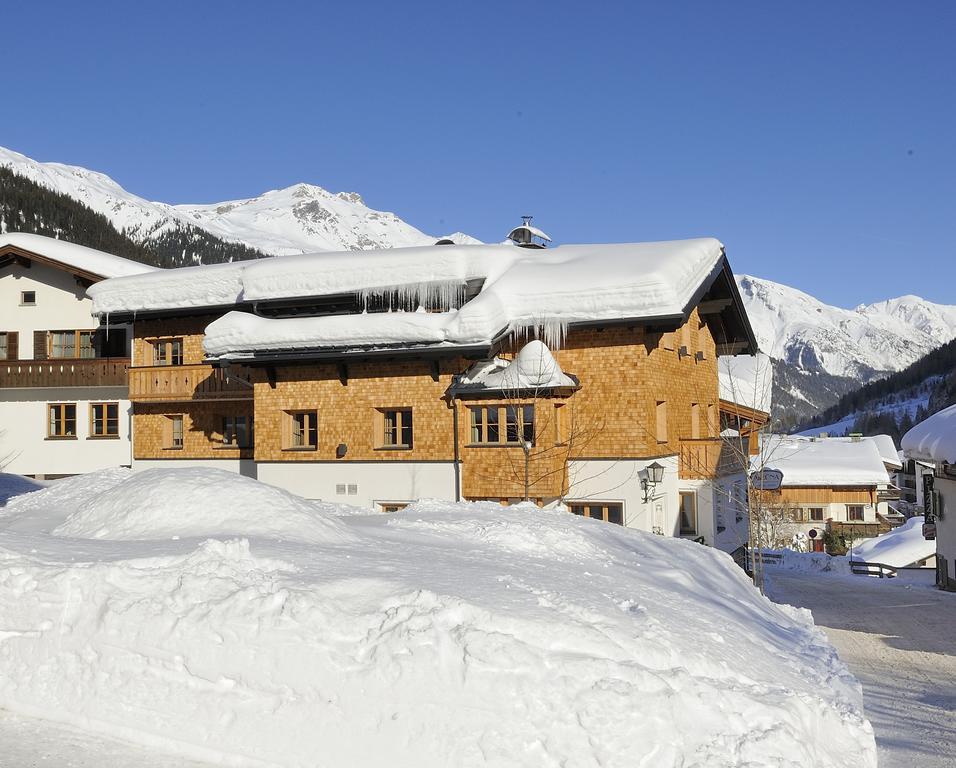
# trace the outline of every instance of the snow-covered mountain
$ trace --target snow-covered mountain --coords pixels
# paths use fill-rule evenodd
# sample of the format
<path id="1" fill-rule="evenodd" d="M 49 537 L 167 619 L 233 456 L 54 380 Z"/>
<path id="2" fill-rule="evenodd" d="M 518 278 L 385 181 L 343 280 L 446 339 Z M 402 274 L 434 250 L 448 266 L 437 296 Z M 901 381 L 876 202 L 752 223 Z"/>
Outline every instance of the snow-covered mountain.
<path id="1" fill-rule="evenodd" d="M 886 373 L 900 370 L 945 343 L 956 337 L 956 306 L 935 304 L 915 296 L 906 296 L 849 309 L 828 305 L 801 291 L 775 282 L 740 274 L 737 281 L 760 348 L 776 361 L 774 403 L 791 409 L 801 402 L 806 404 L 806 413 L 828 406 L 840 395 Z"/>
<path id="2" fill-rule="evenodd" d="M 150 240 L 174 228 L 197 227 L 227 241 L 240 243 L 269 254 L 286 254 L 325 250 L 382 248 L 432 244 L 437 238 L 420 231 L 394 214 L 367 208 L 359 194 L 352 192 L 333 193 L 314 185 L 302 184 L 267 192 L 255 198 L 203 205 L 174 205 L 149 201 L 129 192 L 108 176 L 81 167 L 55 163 L 41 163 L 15 151 L 0 148 L 0 165 L 58 192 L 68 195 L 107 217 L 115 226 L 137 241 Z M 458 242 L 479 242 L 461 233 L 446 236 Z"/>

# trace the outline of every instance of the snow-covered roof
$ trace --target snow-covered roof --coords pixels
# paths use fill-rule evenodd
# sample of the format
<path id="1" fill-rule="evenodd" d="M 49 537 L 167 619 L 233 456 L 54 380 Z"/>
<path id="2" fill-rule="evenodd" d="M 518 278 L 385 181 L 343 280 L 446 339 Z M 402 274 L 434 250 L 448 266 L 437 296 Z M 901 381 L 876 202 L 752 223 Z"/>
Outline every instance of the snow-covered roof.
<path id="1" fill-rule="evenodd" d="M 772 401 L 773 370 L 771 360 L 761 352 L 756 355 L 747 355 L 725 356 L 720 358 L 718 366 L 720 398 L 748 408 L 770 414 Z"/>
<path id="2" fill-rule="evenodd" d="M 755 469 L 765 466 L 780 470 L 783 474 L 783 486 L 862 486 L 885 485 L 890 482 L 881 453 L 875 441 L 871 440 L 850 441 L 825 438 L 814 439 L 796 436 L 769 435 L 762 437 L 759 454 L 751 458 Z"/>
<path id="3" fill-rule="evenodd" d="M 902 525 L 874 538 L 867 540 L 853 547 L 853 559 L 884 564 L 895 567 L 906 567 L 929 558 L 936 554 L 936 540 L 925 540 L 922 531 L 924 517 L 920 515 L 909 519 Z"/>
<path id="4" fill-rule="evenodd" d="M 264 349 L 298 350 L 317 347 L 316 339 L 321 339 L 324 346 L 336 349 L 383 347 L 398 345 L 440 345 L 446 342 L 444 327 L 455 313 L 399 312 L 341 315 L 280 319 L 267 319 L 243 312 L 232 311 L 211 323 L 206 329 L 204 347 L 207 354 L 213 357 L 229 354 L 241 355 Z"/>
<path id="5" fill-rule="evenodd" d="M 940 463 L 956 464 L 956 404 L 938 412 L 911 428 L 902 438 L 901 447 L 907 456 L 915 459 Z"/>
<path id="6" fill-rule="evenodd" d="M 105 278 L 114 278 L 160 272 L 157 268 L 108 253 L 65 241 L 35 234 L 14 232 L 0 235 L 0 250 L 7 246 L 18 248 L 78 270 Z"/>
<path id="7" fill-rule="evenodd" d="M 476 363 L 464 373 L 456 383 L 455 390 L 476 392 L 489 391 L 512 391 L 569 388 L 577 388 L 578 382 L 573 378 L 565 374 L 551 352 L 541 340 L 531 340 L 524 346 L 513 360 L 495 359 Z"/>

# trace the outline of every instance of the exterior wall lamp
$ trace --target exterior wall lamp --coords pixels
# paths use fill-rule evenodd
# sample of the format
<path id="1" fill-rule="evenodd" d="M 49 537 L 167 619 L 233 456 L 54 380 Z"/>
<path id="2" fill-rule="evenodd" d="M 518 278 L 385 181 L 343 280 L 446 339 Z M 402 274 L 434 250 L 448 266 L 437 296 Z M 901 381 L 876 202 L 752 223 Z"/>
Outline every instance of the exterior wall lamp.
<path id="1" fill-rule="evenodd" d="M 650 500 L 650 496 L 653 489 L 662 482 L 665 468 L 656 461 L 649 464 L 646 468 L 646 476 L 641 479 L 641 487 L 644 493 L 644 497 L 643 502 L 647 504 Z"/>

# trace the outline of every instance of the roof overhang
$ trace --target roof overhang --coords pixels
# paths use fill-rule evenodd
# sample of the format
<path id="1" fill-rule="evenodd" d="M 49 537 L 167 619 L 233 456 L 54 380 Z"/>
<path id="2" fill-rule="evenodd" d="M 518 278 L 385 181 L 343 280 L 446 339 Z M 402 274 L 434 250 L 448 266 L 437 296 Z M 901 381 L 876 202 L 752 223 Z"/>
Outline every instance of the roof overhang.
<path id="1" fill-rule="evenodd" d="M 28 268 L 34 263 L 60 270 L 72 274 L 79 282 L 88 285 L 107 279 L 103 276 L 65 263 L 36 252 L 13 245 L 2 245 L 0 249 L 0 270 L 15 263 Z"/>

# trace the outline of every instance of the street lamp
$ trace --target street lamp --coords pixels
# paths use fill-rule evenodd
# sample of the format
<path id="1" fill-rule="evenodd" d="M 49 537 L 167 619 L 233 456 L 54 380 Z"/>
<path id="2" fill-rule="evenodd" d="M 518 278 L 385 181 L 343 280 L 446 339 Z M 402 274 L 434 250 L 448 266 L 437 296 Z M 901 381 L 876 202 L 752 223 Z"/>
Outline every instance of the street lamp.
<path id="1" fill-rule="evenodd" d="M 650 464 L 646 467 L 646 476 L 641 479 L 641 487 L 644 493 L 644 503 L 649 502 L 652 489 L 662 482 L 664 473 L 665 467 L 655 461 Z"/>

